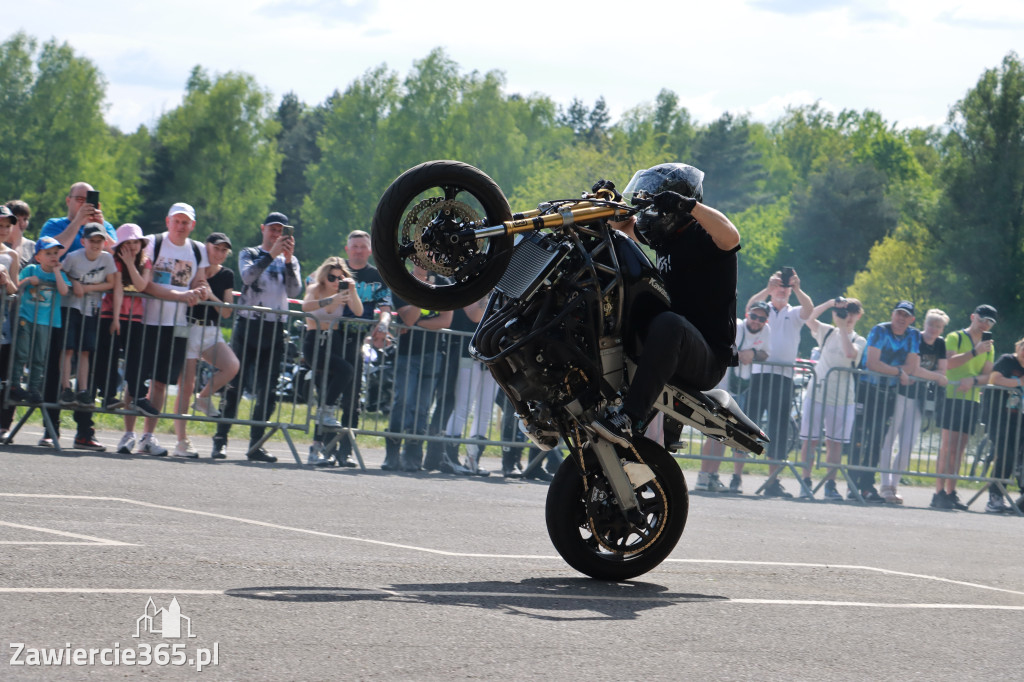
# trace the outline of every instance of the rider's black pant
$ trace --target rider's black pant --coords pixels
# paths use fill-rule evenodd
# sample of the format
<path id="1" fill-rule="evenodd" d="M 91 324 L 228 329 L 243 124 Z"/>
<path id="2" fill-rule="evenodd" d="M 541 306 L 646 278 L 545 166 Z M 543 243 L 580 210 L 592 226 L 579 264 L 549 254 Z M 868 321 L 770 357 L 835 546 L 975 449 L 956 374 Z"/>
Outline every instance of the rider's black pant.
<path id="1" fill-rule="evenodd" d="M 663 312 L 654 317 L 648 328 L 637 370 L 622 409 L 636 423 L 646 421 L 659 393 L 666 383 L 698 390 L 709 390 L 715 387 L 724 375 L 727 367 L 714 353 L 703 336 L 692 323 L 682 316 L 671 312 Z"/>

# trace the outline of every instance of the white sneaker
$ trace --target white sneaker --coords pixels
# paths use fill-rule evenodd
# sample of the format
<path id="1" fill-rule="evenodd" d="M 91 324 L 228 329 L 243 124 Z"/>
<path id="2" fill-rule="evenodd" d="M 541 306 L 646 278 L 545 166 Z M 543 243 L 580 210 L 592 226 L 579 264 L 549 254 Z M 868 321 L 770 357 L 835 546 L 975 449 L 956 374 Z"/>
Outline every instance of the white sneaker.
<path id="1" fill-rule="evenodd" d="M 173 456 L 187 458 L 198 458 L 199 454 L 187 437 L 186 439 L 177 441 L 177 445 L 172 453 Z"/>
<path id="2" fill-rule="evenodd" d="M 160 446 L 157 440 L 152 434 L 144 433 L 139 443 L 138 453 L 153 456 L 166 456 L 168 453 L 167 449 Z"/>
<path id="3" fill-rule="evenodd" d="M 210 397 L 203 397 L 201 396 L 196 398 L 193 405 L 194 409 L 212 418 L 216 418 L 221 416 L 221 412 L 214 406 Z"/>
<path id="4" fill-rule="evenodd" d="M 322 464 L 325 460 L 322 450 L 323 446 L 321 442 L 313 442 L 310 447 L 307 461 L 307 465 L 314 466 Z"/>
<path id="5" fill-rule="evenodd" d="M 695 486 L 695 490 L 700 491 L 709 491 L 710 481 L 710 474 L 707 472 L 699 472 L 697 482 Z"/>
<path id="6" fill-rule="evenodd" d="M 341 428 L 341 423 L 333 416 L 332 412 L 321 409 L 317 413 L 315 421 L 318 425 L 330 428 Z"/>
<path id="7" fill-rule="evenodd" d="M 118 454 L 130 455 L 134 449 L 136 444 L 136 434 L 133 432 L 125 432 L 119 442 L 116 450 Z"/>

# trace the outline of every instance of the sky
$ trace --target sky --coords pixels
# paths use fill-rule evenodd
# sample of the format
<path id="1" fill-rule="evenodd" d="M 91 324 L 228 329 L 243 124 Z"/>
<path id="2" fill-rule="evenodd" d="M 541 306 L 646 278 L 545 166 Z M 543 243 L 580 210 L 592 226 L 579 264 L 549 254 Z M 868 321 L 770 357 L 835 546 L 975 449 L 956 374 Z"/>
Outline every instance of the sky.
<path id="1" fill-rule="evenodd" d="M 471 0 L 177 0 L 155 3 L 132 0 L 95 0 L 89 3 L 48 0 L 21 1 L 15 11 L 7 10 L 2 40 L 20 30 L 42 41 L 57 39 L 97 64 L 107 81 L 107 121 L 128 132 L 179 105 L 190 70 L 199 64 L 211 73 L 248 72 L 277 98 L 290 91 L 314 106 L 382 63 L 403 77 L 434 48 L 442 47 L 463 73 L 502 71 L 508 93 L 547 95 L 565 107 L 576 97 L 590 107 L 603 95 L 615 121 L 626 110 L 651 102 L 664 87 L 675 92 L 696 120 L 706 124 L 727 111 L 770 123 L 791 107 L 818 102 L 830 109 L 875 110 L 897 128 L 944 124 L 950 107 L 1011 51 L 1024 55 L 1024 3 L 1019 0 L 705 0 L 645 0 L 641 2 L 576 2 L 527 0 L 505 3 Z"/>

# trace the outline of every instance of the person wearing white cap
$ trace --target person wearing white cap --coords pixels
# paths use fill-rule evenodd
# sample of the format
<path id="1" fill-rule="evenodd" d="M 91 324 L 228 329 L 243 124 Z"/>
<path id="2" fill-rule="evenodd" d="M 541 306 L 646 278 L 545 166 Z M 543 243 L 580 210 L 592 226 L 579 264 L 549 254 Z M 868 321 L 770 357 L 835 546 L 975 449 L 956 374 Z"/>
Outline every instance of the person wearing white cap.
<path id="1" fill-rule="evenodd" d="M 136 407 L 146 418 L 139 448 L 142 453 L 159 456 L 166 455 L 168 451 L 158 444 L 153 434 L 163 407 L 168 384 L 177 384 L 184 363 L 188 340 L 186 308 L 205 298 L 206 285 L 203 270 L 209 265 L 205 246 L 189 238 L 195 226 L 195 212 L 191 204 L 175 203 L 169 210 L 165 221 L 168 231 L 154 236 L 145 246 L 145 253 L 152 263 L 152 280 L 144 292 L 163 300 L 147 302 L 144 314 L 143 345 L 153 351 L 146 354 L 148 365 L 144 373 L 150 380 L 148 396 L 136 400 Z M 199 455 L 194 451 L 178 454 L 193 458 Z"/>

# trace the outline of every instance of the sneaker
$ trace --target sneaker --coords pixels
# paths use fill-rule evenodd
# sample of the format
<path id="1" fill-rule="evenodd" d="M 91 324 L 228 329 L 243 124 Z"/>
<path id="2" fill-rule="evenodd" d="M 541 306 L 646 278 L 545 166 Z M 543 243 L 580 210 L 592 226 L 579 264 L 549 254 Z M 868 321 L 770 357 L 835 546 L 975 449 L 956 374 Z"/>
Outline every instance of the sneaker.
<path id="1" fill-rule="evenodd" d="M 135 404 L 136 410 L 145 416 L 156 417 L 160 415 L 160 411 L 155 406 L 151 404 L 148 398 L 143 397 L 138 399 Z"/>
<path id="2" fill-rule="evenodd" d="M 521 466 L 517 462 L 517 464 L 507 467 L 503 467 L 503 478 L 521 478 L 522 476 Z"/>
<path id="3" fill-rule="evenodd" d="M 79 449 L 102 452 L 106 450 L 105 446 L 95 440 L 95 438 L 91 436 L 76 436 L 74 440 L 74 448 Z"/>
<path id="4" fill-rule="evenodd" d="M 825 482 L 823 496 L 826 501 L 843 501 L 843 496 L 838 492 L 835 481 L 830 479 Z"/>
<path id="5" fill-rule="evenodd" d="M 74 391 L 70 388 L 65 388 L 61 391 L 58 403 L 63 407 L 71 407 L 76 405 L 76 399 Z"/>
<path id="6" fill-rule="evenodd" d="M 779 481 L 775 479 L 766 487 L 762 493 L 763 497 L 776 497 L 790 499 L 794 496 L 785 490 Z"/>
<path id="7" fill-rule="evenodd" d="M 949 510 L 953 509 L 953 506 L 944 490 L 941 490 L 933 494 L 933 497 L 929 507 L 942 510 Z"/>
<path id="8" fill-rule="evenodd" d="M 213 439 L 213 446 L 211 456 L 214 459 L 226 459 L 227 457 L 226 451 L 227 443 L 227 439 L 223 437 L 217 437 L 216 435 Z"/>
<path id="9" fill-rule="evenodd" d="M 133 452 L 136 442 L 136 436 L 134 432 L 125 432 L 118 443 L 117 450 L 117 454 L 129 455 Z"/>
<path id="10" fill-rule="evenodd" d="M 138 453 L 158 457 L 167 456 L 168 452 L 167 449 L 160 446 L 156 438 L 151 434 L 145 433 L 139 442 Z"/>
<path id="11" fill-rule="evenodd" d="M 708 472 L 699 472 L 696 485 L 695 484 L 694 490 L 699 491 L 709 491 L 710 480 L 710 476 Z"/>
<path id="12" fill-rule="evenodd" d="M 534 480 L 544 482 L 550 482 L 553 480 L 553 476 L 546 471 L 540 466 L 538 465 L 529 471 L 522 474 L 522 478 L 528 480 Z"/>
<path id="13" fill-rule="evenodd" d="M 623 447 L 629 447 L 633 438 L 632 427 L 632 420 L 625 412 L 618 411 L 609 414 L 592 422 L 591 425 L 602 438 Z"/>
<path id="14" fill-rule="evenodd" d="M 103 409 L 112 410 L 124 409 L 126 407 L 126 403 L 123 399 L 116 396 L 112 396 L 104 399 L 103 404 Z"/>
<path id="15" fill-rule="evenodd" d="M 178 440 L 176 446 L 172 453 L 172 456 L 186 458 L 195 459 L 199 457 L 199 454 L 188 437 L 183 440 Z"/>
<path id="16" fill-rule="evenodd" d="M 324 456 L 322 443 L 314 441 L 310 446 L 307 461 L 307 466 L 317 466 L 319 467 L 328 466 L 327 462 L 328 458 Z"/>
<path id="17" fill-rule="evenodd" d="M 37 390 L 29 390 L 27 396 L 27 402 L 33 404 L 41 404 L 44 402 L 44 398 L 42 394 Z"/>
<path id="18" fill-rule="evenodd" d="M 30 392 L 20 385 L 14 385 L 10 387 L 9 396 L 10 400 L 16 402 L 30 402 L 29 400 Z"/>
<path id="19" fill-rule="evenodd" d="M 53 439 L 48 436 L 44 436 L 38 441 L 37 445 L 41 447 L 54 448 L 54 443 Z"/>
<path id="20" fill-rule="evenodd" d="M 88 391 L 80 391 L 75 394 L 75 401 L 80 408 L 91 409 L 95 408 L 95 401 L 91 397 Z"/>
<path id="21" fill-rule="evenodd" d="M 482 468 L 479 465 L 479 449 L 474 446 L 467 445 L 465 462 L 465 466 L 472 474 L 485 477 L 490 475 L 490 471 Z M 471 446 L 477 452 L 471 452 L 470 450 Z"/>
<path id="22" fill-rule="evenodd" d="M 985 509 L 985 513 L 1000 514 L 1010 512 L 1011 508 L 1006 502 L 1001 492 L 989 490 L 989 499 Z"/>
<path id="23" fill-rule="evenodd" d="M 1022 495 L 1013 503 L 1021 512 L 1024 512 L 1024 495 Z"/>
<path id="24" fill-rule="evenodd" d="M 329 428 L 341 428 L 341 424 L 333 415 L 332 411 L 320 410 L 316 413 L 315 422 L 317 425 Z"/>
<path id="25" fill-rule="evenodd" d="M 886 486 L 881 486 L 880 495 L 886 504 L 899 505 L 903 505 L 904 499 L 897 492 L 896 487 Z"/>
<path id="26" fill-rule="evenodd" d="M 439 470 L 443 473 L 463 476 L 467 476 L 473 473 L 468 467 L 463 466 L 456 462 L 451 460 L 446 454 L 439 463 Z"/>
<path id="27" fill-rule="evenodd" d="M 884 498 L 880 495 L 873 485 L 871 488 L 861 491 L 864 501 L 868 503 L 879 504 L 885 502 Z"/>
<path id="28" fill-rule="evenodd" d="M 268 453 L 262 448 L 258 448 L 248 454 L 247 457 L 249 461 L 273 463 L 278 461 L 276 456 Z"/>
<path id="29" fill-rule="evenodd" d="M 735 494 L 742 494 L 742 476 L 733 473 L 729 485 L 729 492 Z"/>
<path id="30" fill-rule="evenodd" d="M 9 444 L 12 434 L 10 429 L 5 429 L 0 432 L 0 444 Z"/>
<path id="31" fill-rule="evenodd" d="M 950 493 L 947 493 L 947 497 L 953 509 L 957 510 L 964 511 L 968 510 L 968 506 L 962 503 L 959 498 L 956 489 Z"/>
<path id="32" fill-rule="evenodd" d="M 195 400 L 193 406 L 195 410 L 201 412 L 207 416 L 213 418 L 217 418 L 221 416 L 221 412 L 214 406 L 210 397 L 199 396 Z"/>
<path id="33" fill-rule="evenodd" d="M 808 477 L 804 477 L 802 480 L 803 484 L 799 495 L 799 499 L 814 499 L 813 487 L 813 483 L 812 479 Z"/>

